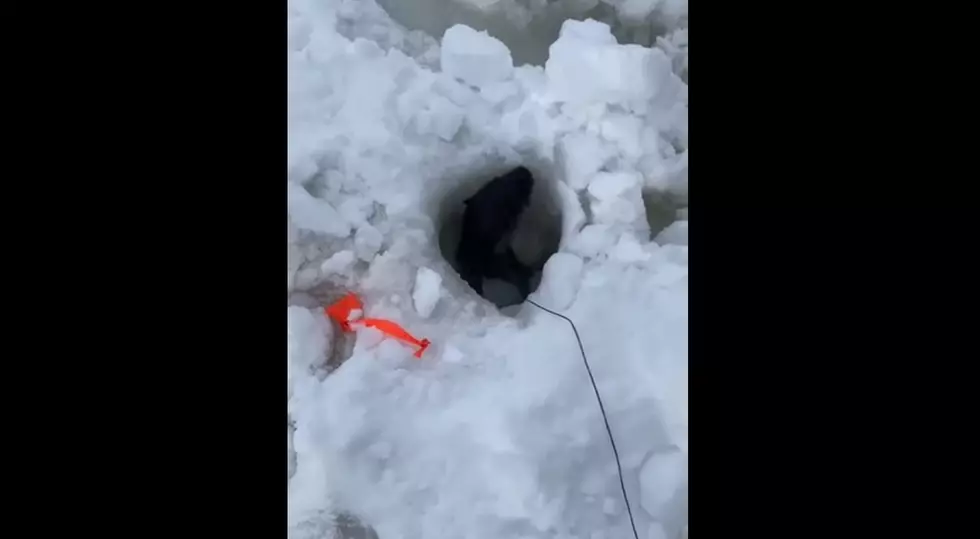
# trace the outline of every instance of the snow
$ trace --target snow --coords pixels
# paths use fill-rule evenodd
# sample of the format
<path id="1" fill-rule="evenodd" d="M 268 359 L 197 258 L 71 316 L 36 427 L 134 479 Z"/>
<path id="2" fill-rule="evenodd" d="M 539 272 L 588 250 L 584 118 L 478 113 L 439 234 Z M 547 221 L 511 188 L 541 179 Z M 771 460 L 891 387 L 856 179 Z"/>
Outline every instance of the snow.
<path id="1" fill-rule="evenodd" d="M 545 68 L 552 94 L 559 100 L 581 105 L 599 102 L 622 105 L 637 109 L 644 107 L 664 84 L 664 79 L 672 74 L 670 61 L 662 51 L 634 45 L 618 45 L 608 26 L 593 20 L 581 21 L 570 20 L 563 25 L 560 37 L 550 48 Z"/>
<path id="2" fill-rule="evenodd" d="M 342 274 L 350 270 L 350 269 L 355 262 L 355 254 L 349 250 L 343 250 L 333 255 L 322 264 L 320 269 L 322 273 L 327 274 L 333 273 L 338 274 Z"/>
<path id="3" fill-rule="evenodd" d="M 337 237 L 344 237 L 350 233 L 350 226 L 328 202 L 315 198 L 301 186 L 290 183 L 288 187 L 288 210 L 293 221 L 298 228 Z"/>
<path id="4" fill-rule="evenodd" d="M 525 302 L 502 310 L 475 294 L 453 271 L 442 236 L 453 236 L 451 214 L 484 182 L 519 163 L 530 167 L 538 181 L 514 246 L 520 257 L 539 261 L 545 268 L 530 299 L 575 321 L 620 451 L 627 490 L 640 536 L 674 539 L 687 535 L 687 69 L 686 2 L 587 0 L 483 2 L 481 14 L 461 16 L 464 0 L 385 0 L 382 5 L 404 15 L 413 7 L 421 25 L 431 18 L 434 38 L 395 23 L 375 0 L 288 0 L 287 287 L 288 535 L 291 539 L 374 536 L 383 539 L 632 537 L 613 454 L 574 334 L 566 321 Z M 363 316 L 390 320 L 432 343 L 420 359 L 411 347 L 367 328 L 344 334 L 323 316 L 323 307 L 351 290 L 364 302 Z M 570 15 L 604 9 L 665 24 L 668 33 L 647 39 L 652 48 L 623 43 L 624 28 L 586 19 L 561 22 Z M 647 215 L 651 192 L 681 202 L 658 214 L 657 227 Z M 490 31 L 464 22 L 495 19 Z M 487 293 L 514 293 L 497 281 Z M 554 23 L 553 34 L 531 32 Z M 520 60 L 542 53 L 536 66 Z"/>
<path id="5" fill-rule="evenodd" d="M 384 237 L 378 230 L 369 224 L 365 224 L 358 228 L 354 240 L 354 245 L 357 255 L 360 260 L 371 261 L 381 248 L 383 243 Z"/>
<path id="6" fill-rule="evenodd" d="M 541 299 L 553 309 L 564 310 L 573 302 L 578 290 L 584 265 L 583 259 L 573 254 L 559 252 L 552 256 L 545 265 L 543 273 Z"/>
<path id="7" fill-rule="evenodd" d="M 443 72 L 477 87 L 482 87 L 506 81 L 513 74 L 513 63 L 509 49 L 500 41 L 485 32 L 479 32 L 467 26 L 455 25 L 447 30 L 443 36 L 441 52 L 441 65 Z"/>
<path id="8" fill-rule="evenodd" d="M 436 272 L 426 267 L 420 267 L 417 272 L 413 294 L 413 300 L 414 306 L 419 315 L 427 319 L 432 313 L 441 295 L 442 277 Z"/>
<path id="9" fill-rule="evenodd" d="M 604 164 L 614 156 L 612 148 L 605 145 L 598 135 L 576 131 L 564 136 L 557 149 L 568 185 L 575 189 L 581 189 L 587 186 L 592 176 L 602 168 Z"/>

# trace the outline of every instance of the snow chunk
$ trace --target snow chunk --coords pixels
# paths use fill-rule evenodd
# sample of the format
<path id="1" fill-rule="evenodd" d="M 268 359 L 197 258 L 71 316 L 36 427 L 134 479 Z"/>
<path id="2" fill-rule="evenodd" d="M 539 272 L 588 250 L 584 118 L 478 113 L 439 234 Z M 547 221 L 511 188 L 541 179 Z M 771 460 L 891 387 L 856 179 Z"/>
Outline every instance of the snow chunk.
<path id="1" fill-rule="evenodd" d="M 550 47 L 545 69 L 551 91 L 561 101 L 582 104 L 593 102 L 637 105 L 648 102 L 658 94 L 660 87 L 670 80 L 672 73 L 670 61 L 660 49 L 645 48 L 637 45 L 618 45 L 609 30 L 609 26 L 590 19 L 585 21 L 566 20 L 563 24 L 559 39 Z"/>
<path id="2" fill-rule="evenodd" d="M 487 85 L 481 88 L 481 96 L 492 104 L 499 104 L 516 95 L 520 92 L 520 88 L 516 82 L 512 81 L 504 81 Z"/>
<path id="3" fill-rule="evenodd" d="M 669 453 L 653 454 L 643 466 L 640 472 L 641 505 L 654 519 L 659 519 L 667 505 L 684 485 L 686 483 L 687 465 L 685 455 L 677 450 Z"/>
<path id="4" fill-rule="evenodd" d="M 642 138 L 641 134 L 643 129 L 642 120 L 635 116 L 630 116 L 623 114 L 610 114 L 600 122 L 602 137 L 619 148 L 622 154 L 634 160 L 639 159 L 643 153 Z"/>
<path id="5" fill-rule="evenodd" d="M 625 171 L 612 173 L 598 173 L 589 184 L 588 191 L 594 201 L 590 206 L 593 216 L 593 221 L 597 223 L 618 223 L 633 224 L 645 213 L 645 209 L 640 190 L 642 179 L 638 173 Z"/>
<path id="6" fill-rule="evenodd" d="M 583 258 L 567 253 L 556 253 L 550 257 L 543 269 L 542 283 L 543 299 L 546 307 L 557 310 L 563 310 L 569 307 L 575 299 L 581 282 L 581 276 L 584 266 Z"/>
<path id="7" fill-rule="evenodd" d="M 625 263 L 641 262 L 649 259 L 651 255 L 645 251 L 636 238 L 629 234 L 623 234 L 620 238 L 618 243 L 612 250 L 610 254 L 612 258 Z"/>
<path id="8" fill-rule="evenodd" d="M 345 250 L 334 254 L 328 259 L 321 264 L 320 269 L 321 273 L 325 275 L 332 274 L 345 275 L 350 268 L 352 267 L 356 260 L 353 252 L 349 250 Z"/>
<path id="9" fill-rule="evenodd" d="M 577 236 L 573 240 L 569 242 L 569 249 L 585 258 L 594 258 L 600 253 L 607 251 L 612 245 L 615 239 L 610 226 L 605 224 L 593 224 L 585 226 Z"/>
<path id="10" fill-rule="evenodd" d="M 347 237 L 351 231 L 351 226 L 328 202 L 315 198 L 301 186 L 289 181 L 288 186 L 287 200 L 288 212 L 297 228 L 341 238 Z"/>
<path id="11" fill-rule="evenodd" d="M 374 227 L 370 225 L 364 225 L 358 229 L 354 239 L 356 254 L 361 260 L 368 261 L 372 260 L 381 248 L 383 243 L 383 235 Z"/>
<path id="12" fill-rule="evenodd" d="M 415 118 L 418 134 L 434 134 L 447 142 L 452 140 L 461 127 L 465 117 L 462 109 L 445 97 L 436 95 L 428 103 L 426 108 L 418 112 Z"/>
<path id="13" fill-rule="evenodd" d="M 619 172 L 617 173 L 603 173 L 597 174 L 593 180 L 589 183 L 588 190 L 590 194 L 600 201 L 610 201 L 620 196 L 631 188 L 640 184 L 641 179 L 638 174 L 629 172 Z"/>
<path id="14" fill-rule="evenodd" d="M 415 309 L 422 318 L 428 318 L 432 313 L 441 296 L 442 277 L 436 272 L 426 267 L 420 267 L 417 272 L 412 296 Z"/>
<path id="15" fill-rule="evenodd" d="M 587 19 L 583 21 L 573 20 L 566 21 L 562 26 L 560 31 L 559 40 L 564 39 L 572 39 L 586 45 L 616 45 L 617 41 L 611 32 L 609 25 L 592 19 Z"/>
<path id="16" fill-rule="evenodd" d="M 502 42 L 491 36 L 485 31 L 477 31 L 467 26 L 458 24 L 447 29 L 443 36 L 441 52 L 441 65 L 444 72 L 474 86 L 479 87 L 506 80 L 512 76 L 514 68 L 510 51 Z"/>
<path id="17" fill-rule="evenodd" d="M 562 217 L 562 241 L 563 243 L 574 237 L 575 233 L 583 226 L 586 221 L 586 215 L 581 203 L 575 191 L 562 181 L 556 184 L 558 199 L 560 201 Z"/>
<path id="18" fill-rule="evenodd" d="M 583 132 L 575 132 L 564 136 L 558 146 L 558 158 L 563 167 L 566 181 L 570 187 L 576 190 L 585 188 L 592 176 L 597 173 L 612 154 L 597 136 Z"/>
<path id="19" fill-rule="evenodd" d="M 320 277 L 320 273 L 316 267 L 308 267 L 296 272 L 294 286 L 299 289 L 306 289 L 314 286 Z"/>

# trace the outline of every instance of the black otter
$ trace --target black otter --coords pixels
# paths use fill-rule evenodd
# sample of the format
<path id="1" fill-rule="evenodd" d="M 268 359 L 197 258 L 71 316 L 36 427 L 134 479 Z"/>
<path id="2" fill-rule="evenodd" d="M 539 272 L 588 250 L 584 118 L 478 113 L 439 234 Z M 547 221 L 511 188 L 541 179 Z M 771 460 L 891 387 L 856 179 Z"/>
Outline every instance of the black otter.
<path id="1" fill-rule="evenodd" d="M 464 202 L 465 207 L 460 240 L 457 253 L 461 277 L 479 294 L 483 294 L 483 282 L 485 278 L 504 280 L 516 285 L 525 298 L 530 292 L 531 269 L 519 261 L 509 244 L 501 245 L 504 240 L 509 238 L 523 212 L 529 204 L 534 182 L 531 172 L 525 166 L 520 166 L 503 175 L 495 178 Z"/>

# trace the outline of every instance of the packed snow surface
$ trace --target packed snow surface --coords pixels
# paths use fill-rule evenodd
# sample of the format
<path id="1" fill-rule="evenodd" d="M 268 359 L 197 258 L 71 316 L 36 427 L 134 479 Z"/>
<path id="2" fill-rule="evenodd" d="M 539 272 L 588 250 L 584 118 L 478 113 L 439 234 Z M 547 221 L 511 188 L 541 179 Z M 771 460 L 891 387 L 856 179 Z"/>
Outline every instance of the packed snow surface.
<path id="1" fill-rule="evenodd" d="M 464 25 L 450 25 L 435 38 L 400 26 L 373 0 L 290 0 L 288 26 L 288 359 L 288 530 L 290 538 L 375 537 L 382 539 L 620 538 L 632 536 L 610 444 L 572 330 L 564 320 L 526 303 L 502 312 L 471 290 L 451 268 L 439 246 L 441 222 L 462 193 L 521 163 L 530 167 L 561 224 L 557 253 L 527 240 L 521 249 L 545 259 L 541 282 L 531 299 L 572 319 L 578 328 L 619 448 L 629 497 L 641 538 L 677 538 L 688 536 L 687 465 L 687 87 L 673 49 L 661 43 L 652 48 L 618 43 L 608 25 L 594 20 L 565 20 L 542 65 L 518 65 L 504 40 Z M 362 298 L 366 317 L 389 319 L 432 343 L 421 359 L 413 358 L 414 348 L 364 326 L 346 334 L 324 317 L 322 308 L 350 291 Z M 643 17 L 680 5 L 672 0 L 623 0 L 616 8 Z M 659 197 L 679 201 L 653 230 L 645 201 Z"/>

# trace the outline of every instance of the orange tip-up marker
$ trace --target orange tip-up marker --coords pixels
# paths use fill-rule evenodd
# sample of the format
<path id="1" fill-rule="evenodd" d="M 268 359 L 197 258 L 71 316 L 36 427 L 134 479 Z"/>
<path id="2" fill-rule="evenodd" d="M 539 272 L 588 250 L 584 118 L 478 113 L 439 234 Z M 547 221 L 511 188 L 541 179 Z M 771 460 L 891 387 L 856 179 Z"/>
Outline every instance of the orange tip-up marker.
<path id="1" fill-rule="evenodd" d="M 357 296 L 352 293 L 349 293 L 338 301 L 324 309 L 327 316 L 338 322 L 342 329 L 346 332 L 352 331 L 350 324 L 350 318 L 354 309 L 363 312 L 363 305 Z"/>
<path id="2" fill-rule="evenodd" d="M 345 332 L 353 331 L 351 324 L 360 324 L 366 327 L 373 327 L 388 336 L 419 347 L 414 356 L 419 359 L 431 343 L 428 339 L 417 339 L 396 323 L 388 320 L 368 318 L 351 320 L 352 312 L 359 309 L 363 314 L 363 305 L 357 296 L 349 292 L 344 298 L 325 308 L 326 315 L 337 321 Z"/>

